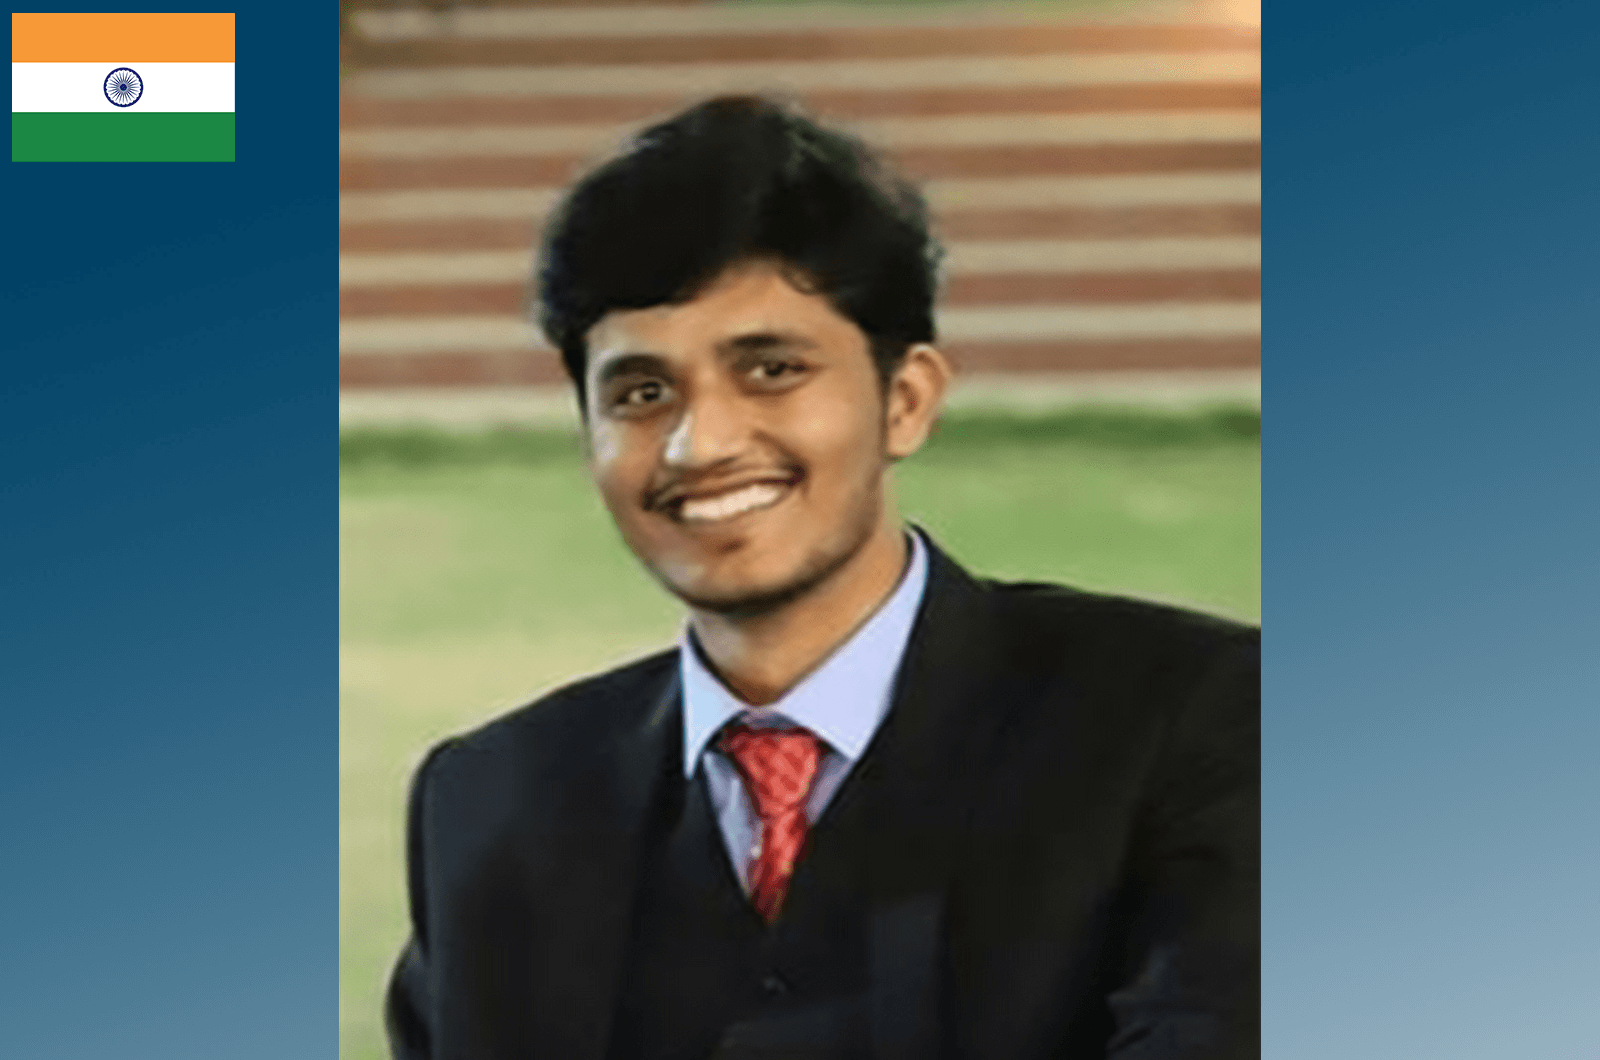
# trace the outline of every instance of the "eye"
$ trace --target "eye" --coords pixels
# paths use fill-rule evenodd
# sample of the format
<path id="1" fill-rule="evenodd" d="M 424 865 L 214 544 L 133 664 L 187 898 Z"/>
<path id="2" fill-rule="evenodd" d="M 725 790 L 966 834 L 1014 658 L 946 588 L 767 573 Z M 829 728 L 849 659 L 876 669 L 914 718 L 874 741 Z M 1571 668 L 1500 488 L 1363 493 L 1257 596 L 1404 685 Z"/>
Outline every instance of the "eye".
<path id="1" fill-rule="evenodd" d="M 807 366 L 798 360 L 770 357 L 759 361 L 748 369 L 748 377 L 758 385 L 768 387 L 788 384 L 795 381 L 807 371 Z"/>
<path id="2" fill-rule="evenodd" d="M 617 389 L 611 401 L 612 407 L 622 412 L 647 410 L 666 401 L 670 395 L 669 387 L 660 380 L 646 380 Z"/>

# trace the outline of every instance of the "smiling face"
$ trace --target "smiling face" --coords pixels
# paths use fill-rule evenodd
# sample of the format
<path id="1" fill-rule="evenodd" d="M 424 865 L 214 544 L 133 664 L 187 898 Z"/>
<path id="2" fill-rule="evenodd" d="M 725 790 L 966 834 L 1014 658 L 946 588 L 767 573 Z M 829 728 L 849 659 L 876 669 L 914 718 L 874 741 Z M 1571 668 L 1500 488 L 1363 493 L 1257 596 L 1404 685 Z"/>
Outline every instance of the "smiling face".
<path id="1" fill-rule="evenodd" d="M 772 263 L 750 262 L 732 267 L 689 302 L 608 313 L 589 331 L 586 393 L 591 473 L 627 544 L 667 588 L 694 607 L 721 613 L 758 612 L 785 603 L 847 570 L 875 547 L 898 548 L 898 527 L 884 481 L 890 462 L 918 448 L 932 424 L 939 394 L 916 389 L 932 350 L 923 346 L 884 388 L 879 380 L 866 335 L 823 297 L 796 289 Z"/>

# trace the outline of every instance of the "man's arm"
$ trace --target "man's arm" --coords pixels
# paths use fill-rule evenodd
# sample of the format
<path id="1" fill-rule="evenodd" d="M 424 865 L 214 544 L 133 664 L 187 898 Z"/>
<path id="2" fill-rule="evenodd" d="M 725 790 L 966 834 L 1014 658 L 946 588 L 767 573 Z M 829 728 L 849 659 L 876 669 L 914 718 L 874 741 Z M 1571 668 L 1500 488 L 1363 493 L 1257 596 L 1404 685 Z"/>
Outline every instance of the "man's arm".
<path id="1" fill-rule="evenodd" d="M 430 1032 L 422 1013 L 426 1010 L 425 959 L 417 939 L 413 937 L 405 946 L 391 979 L 386 1006 L 386 1022 L 392 1057 L 396 1060 L 427 1060 L 431 1055 Z"/>
<path id="2" fill-rule="evenodd" d="M 419 768 L 412 785 L 408 809 L 407 852 L 409 902 L 412 933 L 401 954 L 391 978 L 386 1005 L 386 1026 L 394 1060 L 428 1060 L 432 1055 L 432 1036 L 430 1022 L 432 1007 L 427 961 L 427 931 L 426 878 L 423 827 L 426 782 L 430 768 L 451 742 L 446 742 L 433 749 Z"/>
<path id="3" fill-rule="evenodd" d="M 1167 730 L 1148 788 L 1130 861 L 1129 900 L 1131 926 L 1122 964 L 1124 984 L 1107 998 L 1118 1026 L 1107 1048 L 1110 1060 L 1255 1060 L 1259 1054 L 1259 638 L 1234 640 L 1209 669 Z"/>

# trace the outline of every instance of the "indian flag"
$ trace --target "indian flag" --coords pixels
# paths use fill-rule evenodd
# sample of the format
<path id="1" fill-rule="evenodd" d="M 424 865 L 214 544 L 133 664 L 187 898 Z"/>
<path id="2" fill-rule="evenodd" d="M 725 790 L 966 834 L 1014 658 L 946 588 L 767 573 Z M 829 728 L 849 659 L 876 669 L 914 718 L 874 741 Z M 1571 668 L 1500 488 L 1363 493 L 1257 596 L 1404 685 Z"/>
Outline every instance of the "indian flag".
<path id="1" fill-rule="evenodd" d="M 12 15 L 12 161 L 233 161 L 235 156 L 234 13 L 20 13 Z"/>

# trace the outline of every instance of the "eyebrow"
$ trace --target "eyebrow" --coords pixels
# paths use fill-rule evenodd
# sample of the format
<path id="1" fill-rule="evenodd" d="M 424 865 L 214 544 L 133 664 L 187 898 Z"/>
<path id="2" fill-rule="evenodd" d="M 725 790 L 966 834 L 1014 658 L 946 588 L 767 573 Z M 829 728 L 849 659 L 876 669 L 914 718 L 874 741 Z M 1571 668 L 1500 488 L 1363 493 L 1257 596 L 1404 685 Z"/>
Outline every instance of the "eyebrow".
<path id="1" fill-rule="evenodd" d="M 759 331 L 726 339 L 717 344 L 717 351 L 724 357 L 736 356 L 742 354 L 757 353 L 786 348 L 803 349 L 813 349 L 818 344 L 803 334 L 781 331 Z"/>

